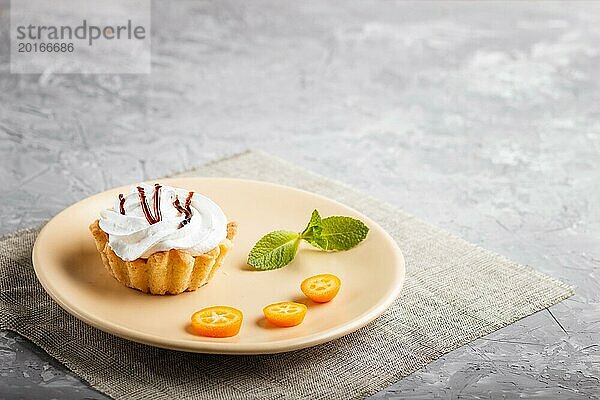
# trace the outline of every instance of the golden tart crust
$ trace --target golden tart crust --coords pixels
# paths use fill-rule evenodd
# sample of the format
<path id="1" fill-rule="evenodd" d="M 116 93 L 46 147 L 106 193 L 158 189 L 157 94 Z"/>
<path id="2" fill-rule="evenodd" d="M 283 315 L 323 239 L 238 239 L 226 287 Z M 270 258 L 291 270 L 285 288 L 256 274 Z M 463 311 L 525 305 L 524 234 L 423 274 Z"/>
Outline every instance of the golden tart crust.
<path id="1" fill-rule="evenodd" d="M 229 222 L 227 226 L 227 237 L 220 242 L 218 246 L 207 252 L 197 256 L 193 256 L 185 251 L 176 249 L 154 253 L 147 259 L 140 258 L 132 261 L 124 261 L 114 253 L 108 244 L 108 235 L 99 227 L 99 219 L 89 226 L 104 265 L 109 273 L 117 280 L 127 286 L 144 292 L 158 295 L 171 294 L 177 294 L 187 291 L 193 291 L 206 284 L 213 276 L 216 271 L 221 265 L 225 256 L 233 246 L 233 239 L 237 233 L 237 222 Z"/>

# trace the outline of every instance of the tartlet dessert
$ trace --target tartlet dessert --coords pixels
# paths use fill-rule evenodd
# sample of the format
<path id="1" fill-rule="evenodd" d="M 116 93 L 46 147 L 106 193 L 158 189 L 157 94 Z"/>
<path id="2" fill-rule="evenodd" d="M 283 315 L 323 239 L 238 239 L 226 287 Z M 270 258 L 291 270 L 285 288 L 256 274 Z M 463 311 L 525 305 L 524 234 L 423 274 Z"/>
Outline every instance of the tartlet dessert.
<path id="1" fill-rule="evenodd" d="M 210 199 L 200 194 L 160 184 L 150 185 L 142 183 L 131 188 L 128 194 L 119 194 L 112 208 L 102 211 L 99 218 L 89 226 L 106 270 L 122 284 L 140 291 L 159 295 L 174 294 L 195 290 L 204 285 L 211 279 L 233 245 L 233 240 L 237 232 L 237 223 L 228 222 L 221 208 Z"/>

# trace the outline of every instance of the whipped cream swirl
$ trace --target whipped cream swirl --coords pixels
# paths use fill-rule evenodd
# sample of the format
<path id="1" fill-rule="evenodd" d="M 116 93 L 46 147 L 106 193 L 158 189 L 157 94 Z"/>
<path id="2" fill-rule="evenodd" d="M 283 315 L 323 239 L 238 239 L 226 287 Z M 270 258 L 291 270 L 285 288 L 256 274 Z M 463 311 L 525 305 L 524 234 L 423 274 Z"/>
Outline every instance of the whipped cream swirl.
<path id="1" fill-rule="evenodd" d="M 210 199 L 200 194 L 174 187 L 157 185 L 153 186 L 142 183 L 131 188 L 130 192 L 119 196 L 115 201 L 113 208 L 102 211 L 99 224 L 101 229 L 108 234 L 110 247 L 122 260 L 130 261 L 140 258 L 147 258 L 154 253 L 174 249 L 184 250 L 193 255 L 199 255 L 213 249 L 227 236 L 227 219 L 220 207 Z"/>

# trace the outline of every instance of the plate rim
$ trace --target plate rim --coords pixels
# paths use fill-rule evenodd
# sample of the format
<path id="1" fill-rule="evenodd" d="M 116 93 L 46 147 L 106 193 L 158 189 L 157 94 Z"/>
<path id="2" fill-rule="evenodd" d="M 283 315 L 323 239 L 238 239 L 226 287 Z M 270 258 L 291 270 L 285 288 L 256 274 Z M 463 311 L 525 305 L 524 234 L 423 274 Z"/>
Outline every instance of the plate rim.
<path id="1" fill-rule="evenodd" d="M 340 326 L 331 328 L 300 338 L 285 339 L 271 342 L 253 343 L 225 342 L 191 342 L 180 339 L 160 339 L 154 335 L 135 330 L 92 315 L 70 304 L 65 296 L 61 296 L 52 286 L 51 281 L 43 272 L 42 261 L 39 257 L 39 248 L 51 224 L 61 215 L 81 203 L 106 192 L 124 189 L 132 185 L 122 185 L 99 192 L 78 201 L 63 209 L 47 222 L 36 237 L 32 252 L 32 261 L 37 278 L 48 295 L 64 310 L 86 324 L 107 333 L 124 339 L 143 344 L 166 349 L 188 352 L 210 354 L 249 355 L 281 353 L 311 347 L 331 341 L 354 332 L 370 323 L 380 316 L 394 303 L 402 289 L 406 278 L 406 264 L 404 256 L 397 243 L 386 230 L 368 216 L 352 207 L 326 196 L 299 188 L 261 180 L 224 177 L 172 177 L 159 180 L 166 183 L 185 180 L 194 181 L 221 181 L 242 182 L 273 186 L 306 193 L 350 209 L 360 215 L 364 222 L 378 227 L 387 239 L 391 243 L 398 260 L 393 287 L 379 302 L 358 317 Z"/>

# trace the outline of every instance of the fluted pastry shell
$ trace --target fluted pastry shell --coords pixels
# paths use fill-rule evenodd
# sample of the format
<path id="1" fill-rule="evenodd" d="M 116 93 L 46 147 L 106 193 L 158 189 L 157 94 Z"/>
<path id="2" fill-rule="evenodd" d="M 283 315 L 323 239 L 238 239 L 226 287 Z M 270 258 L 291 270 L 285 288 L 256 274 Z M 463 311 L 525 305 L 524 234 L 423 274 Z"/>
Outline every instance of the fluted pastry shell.
<path id="1" fill-rule="evenodd" d="M 121 283 L 127 286 L 144 292 L 158 295 L 171 294 L 177 294 L 187 291 L 193 291 L 206 284 L 213 276 L 216 271 L 221 265 L 226 255 L 233 245 L 232 241 L 237 232 L 237 223 L 229 222 L 227 226 L 227 236 L 212 250 L 197 256 L 193 256 L 185 251 L 176 249 L 154 253 L 146 259 L 139 258 L 132 261 L 126 261 L 117 256 L 108 244 L 108 235 L 99 227 L 99 219 L 90 225 L 90 229 L 103 262 L 109 274 Z"/>

